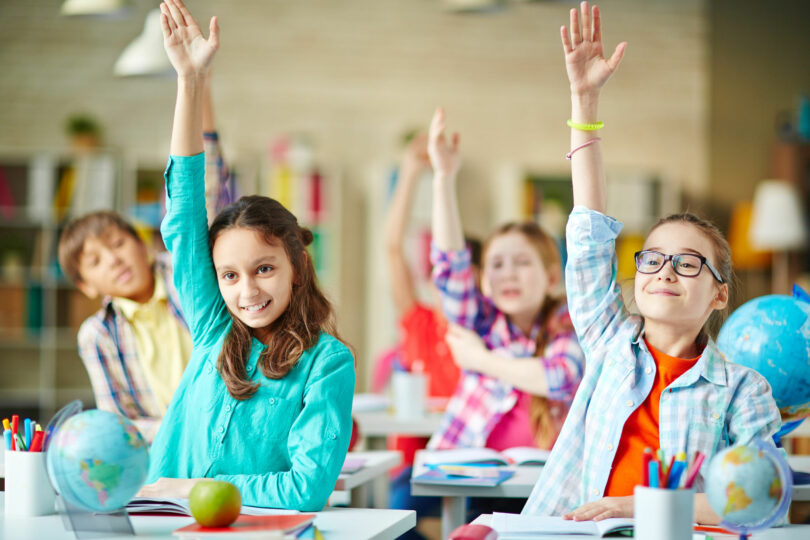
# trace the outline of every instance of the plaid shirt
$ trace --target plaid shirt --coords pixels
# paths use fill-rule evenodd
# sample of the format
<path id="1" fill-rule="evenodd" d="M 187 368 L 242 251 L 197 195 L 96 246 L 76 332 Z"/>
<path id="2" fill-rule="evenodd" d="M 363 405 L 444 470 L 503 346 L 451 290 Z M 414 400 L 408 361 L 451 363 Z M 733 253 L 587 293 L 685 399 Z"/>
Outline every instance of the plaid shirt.
<path id="1" fill-rule="evenodd" d="M 572 319 L 587 359 L 584 376 L 560 435 L 524 509 L 525 514 L 559 515 L 602 497 L 627 418 L 645 400 L 652 388 L 657 367 L 643 340 L 643 318 L 627 313 L 616 278 L 615 238 L 623 226 L 615 220 L 581 206 L 572 211 L 567 227 L 568 263 L 566 269 L 566 283 Z M 768 383 L 755 371 L 727 361 L 710 339 L 699 360 L 661 394 L 659 413 L 659 445 L 670 457 L 683 450 L 690 456 L 700 450 L 709 458 L 727 446 L 747 443 L 760 438 L 769 438 L 780 428 L 781 420 Z M 702 492 L 708 459 L 706 459 L 696 482 L 696 489 Z"/>
<path id="2" fill-rule="evenodd" d="M 97 408 L 120 414 L 132 420 L 149 442 L 153 439 L 164 411 L 150 389 L 143 366 L 138 360 L 135 335 L 131 325 L 110 297 L 105 297 L 101 309 L 82 324 L 78 333 L 79 353 L 88 373 L 94 393 Z M 156 257 L 155 272 L 164 281 L 168 296 L 167 304 L 171 313 L 187 328 L 181 312 L 178 296 L 173 284 L 169 253 L 161 253 Z"/>
<path id="3" fill-rule="evenodd" d="M 144 369 L 138 360 L 134 332 L 130 324 L 120 310 L 113 305 L 111 298 L 104 298 L 101 309 L 83 323 L 78 334 L 79 353 L 88 373 L 98 408 L 121 414 L 133 420 L 145 437 L 151 442 L 159 426 L 163 412 L 149 386 Z M 206 204 L 209 221 L 225 206 L 234 200 L 234 180 L 222 158 L 217 132 L 204 132 Z M 185 326 L 173 280 L 169 254 L 164 253 L 156 257 L 156 271 L 164 280 L 168 294 L 170 311 Z"/>
<path id="4" fill-rule="evenodd" d="M 433 265 L 433 279 L 441 294 L 443 311 L 449 321 L 476 331 L 490 350 L 515 357 L 530 357 L 535 355 L 536 339 L 541 329 L 538 321 L 528 337 L 522 334 L 492 302 L 477 290 L 471 268 L 469 251 L 442 252 L 434 244 L 430 252 Z M 504 381 L 480 373 L 464 370 L 439 427 L 428 443 L 428 448 L 439 449 L 462 447 L 484 447 L 488 437 L 501 418 L 515 406 L 521 392 Z M 560 429 L 581 377 L 584 356 L 578 344 L 564 305 L 550 319 L 543 331 L 548 331 L 550 338 L 541 358 L 547 377 L 552 420 Z"/>

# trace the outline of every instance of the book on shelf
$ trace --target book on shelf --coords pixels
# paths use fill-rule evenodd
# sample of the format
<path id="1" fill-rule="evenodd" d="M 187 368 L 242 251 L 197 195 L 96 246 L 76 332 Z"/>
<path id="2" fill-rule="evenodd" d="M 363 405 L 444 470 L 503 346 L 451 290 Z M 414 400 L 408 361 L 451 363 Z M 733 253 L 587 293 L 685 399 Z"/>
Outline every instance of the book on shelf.
<path id="1" fill-rule="evenodd" d="M 411 482 L 419 484 L 431 484 L 473 487 L 494 487 L 514 476 L 514 471 L 492 467 L 468 466 L 470 467 L 448 466 L 454 469 L 446 469 L 441 466 L 430 468 L 421 474 L 412 477 Z"/>
<path id="2" fill-rule="evenodd" d="M 492 518 L 492 527 L 497 533 L 499 538 L 515 540 L 537 538 L 549 535 L 585 535 L 601 537 L 610 536 L 630 536 L 633 530 L 634 522 L 633 518 L 610 518 L 598 521 L 580 521 L 566 520 L 558 516 L 536 516 L 519 514 L 499 513 L 495 512 Z"/>
<path id="3" fill-rule="evenodd" d="M 550 455 L 550 451 L 532 447 L 514 447 L 499 451 L 487 448 L 461 448 L 445 450 L 425 450 L 420 453 L 423 464 L 428 466 L 435 465 L 522 465 L 527 466 L 531 465 L 535 466 L 544 465 Z"/>
<path id="4" fill-rule="evenodd" d="M 238 519 L 230 525 L 225 527 L 205 527 L 196 523 L 174 530 L 173 535 L 182 538 L 200 538 L 221 536 L 231 538 L 281 539 L 287 538 L 288 536 L 297 537 L 299 533 L 310 527 L 314 520 L 316 514 L 309 513 L 305 514 L 285 515 L 240 515 Z"/>
<path id="5" fill-rule="evenodd" d="M 126 509 L 130 514 L 165 514 L 174 515 L 191 516 L 188 498 L 153 498 L 135 497 L 127 504 Z M 295 510 L 279 509 L 242 505 L 240 513 L 243 515 L 254 516 L 262 516 L 295 515 L 300 513 Z"/>

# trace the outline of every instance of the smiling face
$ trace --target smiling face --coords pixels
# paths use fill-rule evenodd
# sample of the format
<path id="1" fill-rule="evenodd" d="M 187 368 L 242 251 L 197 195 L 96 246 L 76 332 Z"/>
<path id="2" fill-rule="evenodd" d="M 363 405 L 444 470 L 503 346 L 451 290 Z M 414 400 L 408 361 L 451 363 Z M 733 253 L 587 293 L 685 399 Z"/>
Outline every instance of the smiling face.
<path id="1" fill-rule="evenodd" d="M 260 233 L 253 229 L 241 227 L 230 227 L 217 236 L 213 247 L 212 254 L 220 291 L 227 306 L 231 313 L 253 330 L 253 335 L 263 342 L 270 331 L 268 327 L 284 313 L 290 303 L 294 274 L 291 262 L 281 241 L 274 238 L 270 242 Z"/>
<path id="2" fill-rule="evenodd" d="M 718 282 L 707 267 L 703 267 L 696 277 L 686 277 L 676 274 L 670 260 L 656 273 L 647 275 L 636 271 L 634 289 L 636 303 L 641 314 L 648 320 L 656 323 L 681 327 L 686 331 L 697 333 L 714 310 L 724 309 L 728 299 L 728 287 Z M 656 227 L 649 235 L 644 245 L 644 250 L 653 250 L 668 255 L 684 253 L 692 253 L 706 257 L 711 264 L 718 266 L 712 242 L 692 224 L 681 222 L 669 222 Z"/>
<path id="3" fill-rule="evenodd" d="M 511 318 L 525 333 L 530 330 L 539 312 L 546 297 L 553 287 L 559 282 L 560 276 L 558 272 L 550 272 L 543 263 L 537 249 L 524 234 L 516 230 L 511 231 L 495 236 L 487 245 L 482 273 L 482 292 L 491 299 L 497 308 Z"/>
<path id="4" fill-rule="evenodd" d="M 88 236 L 84 242 L 78 258 L 78 271 L 80 279 L 76 286 L 89 297 L 109 296 L 126 298 L 143 303 L 150 299 L 154 291 L 154 277 L 146 248 L 142 241 L 116 226 L 112 225 L 106 228 L 97 236 Z"/>

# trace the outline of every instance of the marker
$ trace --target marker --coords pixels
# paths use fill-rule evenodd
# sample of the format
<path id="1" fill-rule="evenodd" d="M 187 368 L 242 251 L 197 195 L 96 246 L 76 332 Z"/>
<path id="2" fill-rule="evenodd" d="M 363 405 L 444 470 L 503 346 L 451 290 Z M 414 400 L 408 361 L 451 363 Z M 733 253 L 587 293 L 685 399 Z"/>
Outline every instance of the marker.
<path id="1" fill-rule="evenodd" d="M 11 435 L 11 431 L 10 429 L 6 429 L 5 431 L 4 429 L 4 438 L 6 446 L 6 450 L 12 450 L 11 443 L 12 440 Z"/>
<path id="2" fill-rule="evenodd" d="M 651 447 L 646 447 L 642 457 L 643 461 L 642 470 L 642 486 L 650 486 L 649 464 L 653 458 L 653 451 Z"/>
<path id="3" fill-rule="evenodd" d="M 4 418 L 2 421 L 3 429 L 6 430 L 10 430 L 11 428 L 11 426 L 8 418 Z"/>
<path id="4" fill-rule="evenodd" d="M 649 487 L 654 488 L 659 488 L 659 463 L 656 459 L 649 462 Z"/>
<path id="5" fill-rule="evenodd" d="M 27 447 L 31 447 L 30 446 L 32 440 L 31 421 L 29 418 L 24 418 L 24 429 L 23 433 L 25 442 Z"/>
<path id="6" fill-rule="evenodd" d="M 29 449 L 30 452 L 42 452 L 42 445 L 44 434 L 44 432 L 40 430 L 35 432 Z"/>
<path id="7" fill-rule="evenodd" d="M 705 454 L 698 452 L 697 457 L 694 462 L 691 470 L 688 474 L 687 478 L 684 484 L 684 489 L 690 489 L 692 486 L 700 470 L 700 468 L 705 458 Z"/>
<path id="8" fill-rule="evenodd" d="M 16 437 L 18 432 L 19 416 L 15 414 L 16 415 L 12 415 L 11 427 L 12 433 L 12 450 L 16 450 Z"/>
<path id="9" fill-rule="evenodd" d="M 26 448 L 25 442 L 22 436 L 18 433 L 14 435 L 12 441 L 16 441 L 16 450 L 19 451 L 26 451 L 27 446 Z"/>

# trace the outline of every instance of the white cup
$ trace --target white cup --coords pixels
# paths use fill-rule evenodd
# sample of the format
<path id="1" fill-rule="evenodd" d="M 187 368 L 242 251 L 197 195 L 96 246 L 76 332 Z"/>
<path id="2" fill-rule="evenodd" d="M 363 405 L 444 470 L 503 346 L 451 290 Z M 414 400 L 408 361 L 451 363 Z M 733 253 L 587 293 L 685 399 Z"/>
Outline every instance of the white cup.
<path id="1" fill-rule="evenodd" d="M 691 540 L 693 536 L 693 525 L 694 519 L 693 510 L 695 493 L 693 489 L 665 489 L 636 486 L 634 490 L 634 539 L 639 540 Z"/>
<path id="2" fill-rule="evenodd" d="M 45 452 L 13 451 L 5 450 L 5 516 L 37 516 L 54 514 L 55 493 L 48 478 L 45 463 Z"/>
<path id="3" fill-rule="evenodd" d="M 400 420 L 416 420 L 424 417 L 426 409 L 426 378 L 424 374 L 414 373 L 399 371 L 394 371 L 392 378 L 392 386 L 393 402 L 396 418 Z"/>

